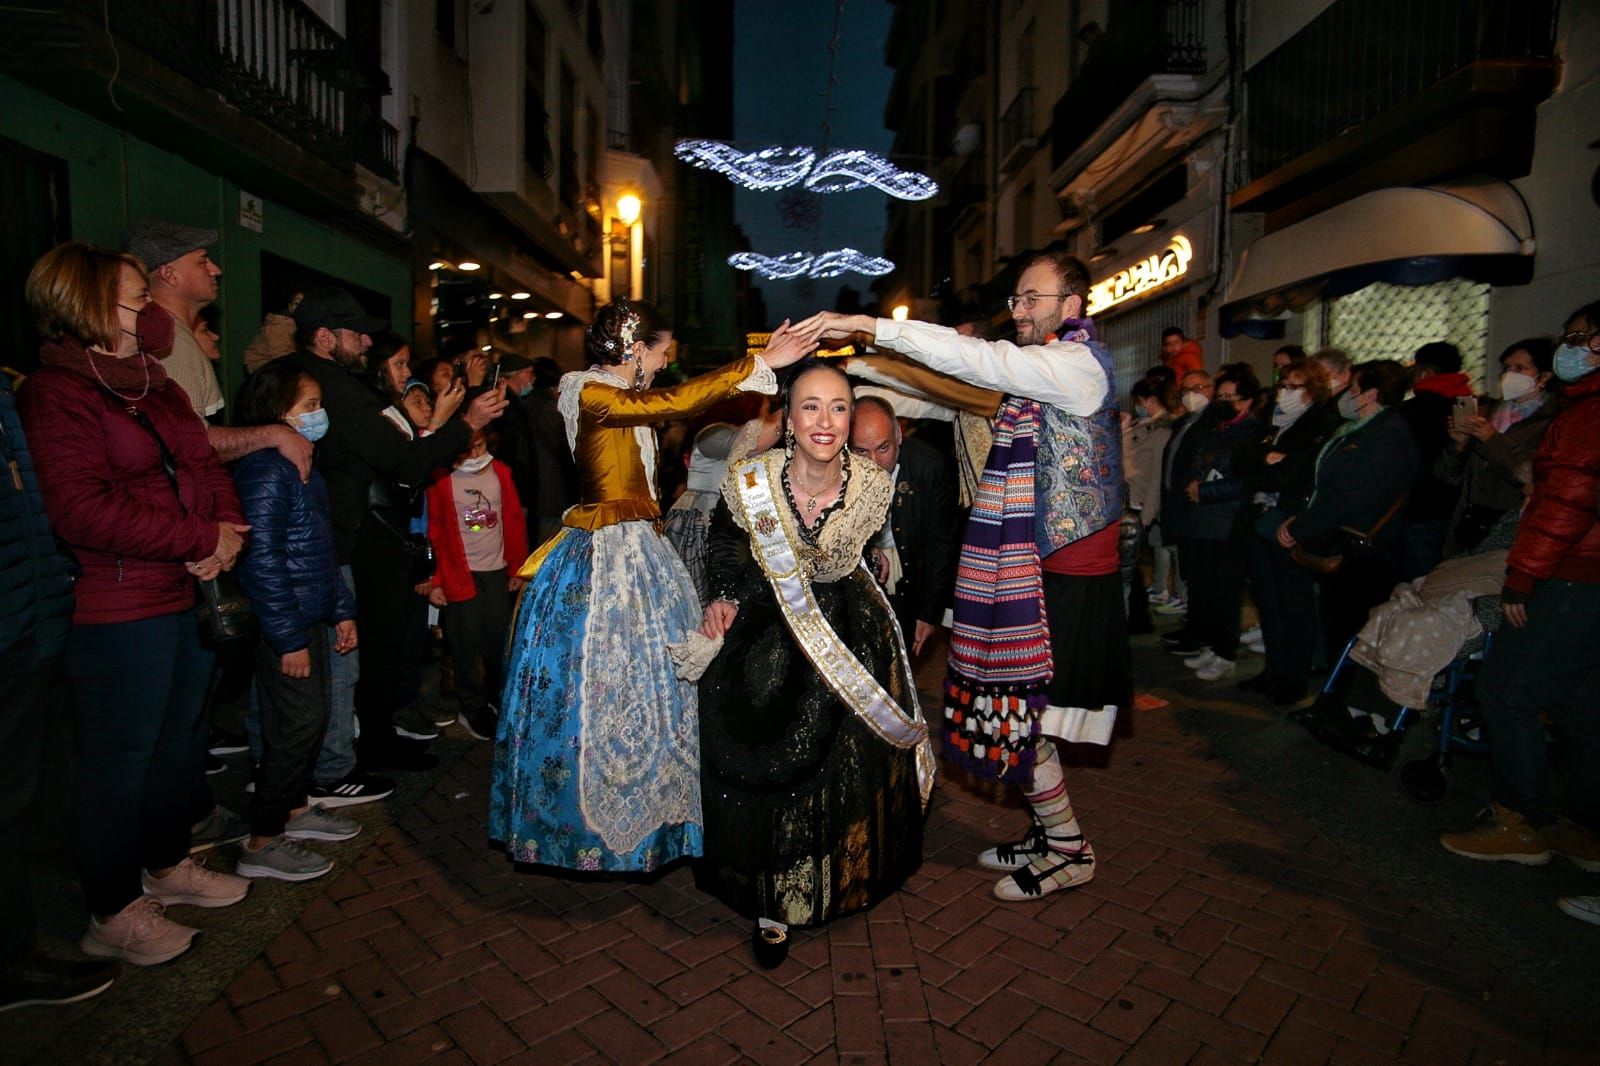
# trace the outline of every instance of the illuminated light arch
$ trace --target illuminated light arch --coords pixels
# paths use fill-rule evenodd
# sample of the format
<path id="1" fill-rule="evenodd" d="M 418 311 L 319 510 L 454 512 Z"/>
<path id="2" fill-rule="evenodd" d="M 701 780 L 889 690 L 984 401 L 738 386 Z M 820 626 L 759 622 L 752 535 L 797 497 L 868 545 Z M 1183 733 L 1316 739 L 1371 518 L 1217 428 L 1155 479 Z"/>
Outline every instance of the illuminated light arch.
<path id="1" fill-rule="evenodd" d="M 817 279 L 837 277 L 844 273 L 852 271 L 868 276 L 881 276 L 894 271 L 894 262 L 884 258 L 869 256 L 850 247 L 814 254 L 797 252 L 771 257 L 752 252 L 739 252 L 729 257 L 728 263 L 736 269 L 752 271 L 767 280 L 785 280 L 804 277 Z"/>
<path id="2" fill-rule="evenodd" d="M 799 185 L 818 193 L 844 192 L 871 186 L 903 200 L 925 200 L 937 194 L 940 186 L 924 174 L 901 169 L 881 155 L 865 150 L 835 150 L 818 160 L 815 150 L 804 146 L 771 146 L 746 153 L 722 141 L 684 140 L 675 145 L 675 156 L 693 166 L 723 174 L 740 186 L 756 191 L 773 191 Z"/>

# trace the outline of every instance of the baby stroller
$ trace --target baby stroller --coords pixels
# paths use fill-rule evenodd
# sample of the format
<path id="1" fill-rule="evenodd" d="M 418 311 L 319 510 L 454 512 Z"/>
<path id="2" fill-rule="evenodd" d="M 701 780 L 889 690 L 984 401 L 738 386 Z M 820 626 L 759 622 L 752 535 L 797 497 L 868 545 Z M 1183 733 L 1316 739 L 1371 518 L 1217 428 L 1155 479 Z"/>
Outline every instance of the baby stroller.
<path id="1" fill-rule="evenodd" d="M 1368 719 L 1352 717 L 1344 708 L 1349 697 L 1348 671 L 1364 669 L 1350 658 L 1358 638 L 1351 638 L 1332 669 L 1315 706 L 1303 721 L 1318 739 L 1344 753 L 1382 769 L 1389 770 L 1407 735 L 1418 728 L 1438 731 L 1432 753 L 1402 763 L 1398 777 L 1402 790 L 1416 802 L 1437 803 L 1449 794 L 1452 761 L 1456 754 L 1487 755 L 1476 694 L 1477 674 L 1501 620 L 1499 596 L 1481 596 L 1472 601 L 1473 612 L 1484 632 L 1464 643 L 1454 659 L 1436 675 L 1424 706 L 1400 706 L 1392 716 L 1388 733 L 1378 734 Z"/>

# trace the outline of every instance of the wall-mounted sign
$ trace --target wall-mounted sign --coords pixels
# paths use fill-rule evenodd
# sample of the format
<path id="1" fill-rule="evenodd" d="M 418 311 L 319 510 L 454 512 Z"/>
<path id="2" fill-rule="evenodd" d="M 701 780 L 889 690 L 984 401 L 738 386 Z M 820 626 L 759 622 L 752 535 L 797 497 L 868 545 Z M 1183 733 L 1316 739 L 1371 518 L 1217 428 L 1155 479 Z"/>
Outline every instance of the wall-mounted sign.
<path id="1" fill-rule="evenodd" d="M 1091 286 L 1087 300 L 1087 314 L 1092 316 L 1135 297 L 1159 288 L 1186 274 L 1192 255 L 1192 245 L 1184 235 L 1174 235 L 1163 253 L 1152 255 Z"/>
<path id="2" fill-rule="evenodd" d="M 240 195 L 239 225 L 243 228 L 259 233 L 263 232 L 264 224 L 264 213 L 261 198 L 241 190 Z"/>

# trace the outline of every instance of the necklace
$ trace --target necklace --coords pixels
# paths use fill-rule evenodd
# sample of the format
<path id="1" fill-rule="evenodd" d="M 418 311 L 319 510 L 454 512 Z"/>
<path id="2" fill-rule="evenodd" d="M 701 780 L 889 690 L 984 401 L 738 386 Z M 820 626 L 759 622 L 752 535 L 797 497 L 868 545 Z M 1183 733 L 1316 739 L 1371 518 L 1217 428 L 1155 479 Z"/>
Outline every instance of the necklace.
<path id="1" fill-rule="evenodd" d="M 803 485 L 799 485 L 801 491 L 807 495 L 805 510 L 808 518 L 815 512 L 817 504 L 817 498 L 832 490 L 842 479 L 843 473 L 842 463 L 836 477 L 831 477 L 824 485 L 814 492 Z M 796 478 L 797 484 L 800 479 Z"/>

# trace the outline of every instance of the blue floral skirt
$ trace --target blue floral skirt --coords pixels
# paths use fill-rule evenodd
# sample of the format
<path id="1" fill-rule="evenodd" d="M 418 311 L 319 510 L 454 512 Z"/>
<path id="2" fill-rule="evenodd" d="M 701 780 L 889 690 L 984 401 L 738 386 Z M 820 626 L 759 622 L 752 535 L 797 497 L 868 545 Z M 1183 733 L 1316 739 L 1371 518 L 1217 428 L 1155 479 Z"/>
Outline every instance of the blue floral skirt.
<path id="1" fill-rule="evenodd" d="M 489 831 L 514 860 L 578 870 L 645 871 L 703 851 L 696 687 L 678 679 L 666 644 L 682 640 L 699 622 L 698 599 L 681 561 L 649 522 L 627 522 L 592 532 L 566 527 L 547 548 L 521 598 L 509 643 L 493 774 Z"/>

